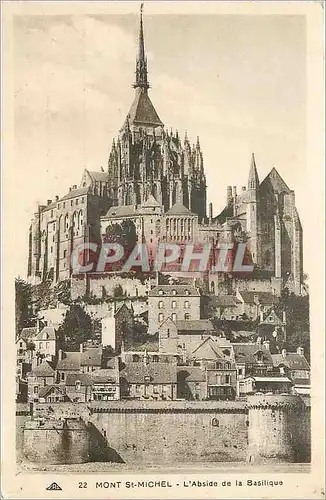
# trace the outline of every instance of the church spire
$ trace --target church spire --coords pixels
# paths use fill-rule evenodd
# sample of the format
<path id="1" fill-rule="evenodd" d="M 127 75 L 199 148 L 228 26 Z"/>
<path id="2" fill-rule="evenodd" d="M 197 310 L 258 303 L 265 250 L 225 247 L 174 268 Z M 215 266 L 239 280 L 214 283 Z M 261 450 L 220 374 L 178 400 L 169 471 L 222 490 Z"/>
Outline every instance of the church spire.
<path id="1" fill-rule="evenodd" d="M 259 186 L 259 179 L 255 160 L 254 153 L 252 153 L 251 166 L 250 166 L 248 182 L 248 189 L 257 189 Z"/>
<path id="2" fill-rule="evenodd" d="M 144 41 L 143 22 L 143 2 L 140 8 L 140 24 L 139 39 L 139 43 L 138 54 L 136 62 L 136 81 L 133 86 L 134 88 L 138 88 L 147 90 L 149 87 L 147 76 L 147 59 L 145 53 Z"/>

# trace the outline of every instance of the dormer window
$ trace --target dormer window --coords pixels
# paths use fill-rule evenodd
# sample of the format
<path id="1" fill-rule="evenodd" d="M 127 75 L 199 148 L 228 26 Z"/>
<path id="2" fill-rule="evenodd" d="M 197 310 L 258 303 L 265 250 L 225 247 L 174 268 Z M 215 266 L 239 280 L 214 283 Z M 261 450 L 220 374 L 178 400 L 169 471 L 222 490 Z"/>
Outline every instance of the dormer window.
<path id="1" fill-rule="evenodd" d="M 75 385 L 76 390 L 79 391 L 81 388 L 81 382 L 78 380 L 76 380 Z"/>
<path id="2" fill-rule="evenodd" d="M 176 293 L 177 293 L 175 289 L 172 290 L 172 295 L 176 295 Z"/>
<path id="3" fill-rule="evenodd" d="M 151 382 L 150 381 L 150 376 L 145 376 L 144 378 L 144 382 L 147 383 Z"/>
<path id="4" fill-rule="evenodd" d="M 158 292 L 159 295 L 163 295 L 163 291 L 161 288 Z"/>
<path id="5" fill-rule="evenodd" d="M 190 294 L 189 290 L 185 290 L 185 295 L 188 295 L 186 296 L 190 295 Z"/>

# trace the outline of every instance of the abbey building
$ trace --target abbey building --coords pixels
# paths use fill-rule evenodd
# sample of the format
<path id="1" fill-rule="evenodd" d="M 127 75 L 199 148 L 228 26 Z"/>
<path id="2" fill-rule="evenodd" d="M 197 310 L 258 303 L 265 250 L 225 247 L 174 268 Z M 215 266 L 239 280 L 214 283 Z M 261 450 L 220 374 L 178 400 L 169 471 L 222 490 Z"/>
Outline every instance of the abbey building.
<path id="1" fill-rule="evenodd" d="M 31 224 L 29 234 L 28 279 L 34 283 L 44 280 L 60 281 L 70 278 L 72 273 L 71 254 L 79 244 L 93 242 L 101 245 L 110 226 L 129 219 L 135 225 L 138 241 L 151 243 L 168 242 L 183 243 L 192 242 L 217 244 L 222 241 L 245 242 L 255 267 L 255 276 L 275 284 L 276 291 L 285 286 L 295 293 L 300 294 L 302 290 L 302 229 L 295 203 L 295 195 L 274 168 L 264 180 L 260 181 L 254 154 L 249 165 L 247 185 L 238 192 L 236 187 L 227 187 L 225 208 L 220 214 L 214 215 L 211 203 L 207 214 L 206 180 L 203 158 L 199 138 L 192 144 L 186 134 L 182 137 L 165 128 L 150 98 L 142 13 L 141 13 L 136 71 L 134 100 L 110 152 L 107 171 L 93 172 L 84 170 L 79 186 L 73 185 L 66 194 L 38 207 Z M 222 293 L 223 288 L 218 289 L 216 277 L 209 281 L 210 292 Z"/>

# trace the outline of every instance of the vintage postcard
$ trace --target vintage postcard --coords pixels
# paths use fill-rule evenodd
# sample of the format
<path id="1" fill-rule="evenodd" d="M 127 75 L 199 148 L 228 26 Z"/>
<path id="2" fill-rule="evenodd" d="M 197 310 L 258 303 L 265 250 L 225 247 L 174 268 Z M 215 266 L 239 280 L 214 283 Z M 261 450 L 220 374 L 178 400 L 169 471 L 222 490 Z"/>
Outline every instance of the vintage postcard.
<path id="1" fill-rule="evenodd" d="M 159 2 L 8 1 L 2 3 L 3 142 L 2 149 L 2 498 L 324 498 L 324 219 L 323 2 Z"/>

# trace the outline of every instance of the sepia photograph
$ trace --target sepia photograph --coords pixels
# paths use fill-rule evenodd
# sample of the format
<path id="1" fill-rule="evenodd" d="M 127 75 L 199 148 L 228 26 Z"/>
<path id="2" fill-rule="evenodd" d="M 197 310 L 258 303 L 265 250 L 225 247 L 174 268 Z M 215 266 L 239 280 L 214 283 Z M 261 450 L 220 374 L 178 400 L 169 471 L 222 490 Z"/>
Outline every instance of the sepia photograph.
<path id="1" fill-rule="evenodd" d="M 304 9 L 310 2 L 292 2 L 296 9 L 267 13 L 268 2 L 244 2 L 232 7 L 230 2 L 105 2 L 84 2 L 24 2 L 30 6 L 14 2 L 3 34 L 11 40 L 3 59 L 10 65 L 10 93 L 5 109 L 11 118 L 11 163 L 5 161 L 5 171 L 12 169 L 12 185 L 6 184 L 3 196 L 13 210 L 10 242 L 10 275 L 5 271 L 6 286 L 11 292 L 11 314 L 2 350 L 14 379 L 6 393 L 13 399 L 12 433 L 16 476 L 21 486 L 4 498 L 52 498 L 53 491 L 65 498 L 117 498 L 182 497 L 285 498 L 291 489 L 287 476 L 306 485 L 312 498 L 322 498 L 323 474 L 313 475 L 314 422 L 318 415 L 323 445 L 323 408 L 314 396 L 319 388 L 323 400 L 323 350 L 315 351 L 314 342 L 323 344 L 323 296 L 313 267 L 323 256 L 322 240 L 317 255 L 311 248 L 311 235 L 324 226 L 314 209 L 323 198 L 323 161 L 312 165 L 310 133 L 309 24 Z M 320 317 L 312 320 L 315 293 L 321 301 Z M 42 481 L 33 496 L 33 477 Z M 318 19 L 322 12 L 321 2 L 314 3 Z M 307 494 L 300 489 L 291 498 Z"/>

